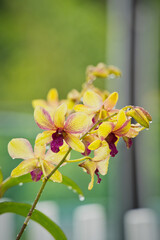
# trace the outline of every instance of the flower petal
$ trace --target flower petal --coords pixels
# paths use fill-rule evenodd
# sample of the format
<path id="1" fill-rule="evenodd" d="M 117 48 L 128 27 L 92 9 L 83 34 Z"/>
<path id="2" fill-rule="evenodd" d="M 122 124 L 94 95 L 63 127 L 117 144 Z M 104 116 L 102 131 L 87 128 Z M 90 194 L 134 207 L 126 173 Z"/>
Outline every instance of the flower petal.
<path id="1" fill-rule="evenodd" d="M 109 154 L 106 159 L 102 161 L 98 162 L 97 163 L 97 167 L 99 171 L 102 175 L 106 175 L 108 171 L 109 162 L 110 156 Z"/>
<path id="2" fill-rule="evenodd" d="M 114 124 L 110 122 L 104 122 L 99 126 L 98 131 L 98 135 L 101 140 L 103 140 L 108 136 L 111 131 L 112 133 L 113 127 L 114 129 Z"/>
<path id="3" fill-rule="evenodd" d="M 53 166 L 55 165 L 53 165 L 47 161 L 43 160 L 43 172 L 45 176 L 49 175 L 55 167 Z M 53 175 L 52 173 L 52 176 L 50 178 L 52 181 L 60 183 L 62 182 L 62 175 L 57 169 Z"/>
<path id="4" fill-rule="evenodd" d="M 38 160 L 36 159 L 29 159 L 22 161 L 16 168 L 12 170 L 11 175 L 11 177 L 16 177 L 27 174 L 28 173 L 29 173 L 34 170 L 37 166 Z"/>
<path id="5" fill-rule="evenodd" d="M 91 175 L 91 180 L 88 186 L 89 191 L 90 190 L 93 188 L 94 180 L 94 174 L 96 170 L 96 163 L 92 161 L 88 160 L 87 160 L 83 162 L 78 165 L 83 168 L 87 171 L 87 173 Z"/>
<path id="6" fill-rule="evenodd" d="M 116 135 L 121 137 L 122 136 L 126 135 L 130 128 L 131 124 L 131 119 L 129 118 L 128 120 L 125 113 L 123 110 L 120 110 L 117 116 L 117 123 L 114 129 L 113 130 L 113 131 Z"/>
<path id="7" fill-rule="evenodd" d="M 117 123 L 114 129 L 114 131 L 115 131 L 122 127 L 122 125 L 126 122 L 127 118 L 125 112 L 122 110 L 121 109 L 117 115 Z"/>
<path id="8" fill-rule="evenodd" d="M 103 141 L 102 144 L 102 146 L 98 148 L 98 149 L 94 151 L 94 158 L 92 160 L 96 162 L 97 162 L 101 161 L 105 159 L 110 155 L 110 151 L 108 143 L 105 141 Z"/>
<path id="9" fill-rule="evenodd" d="M 38 145 L 44 145 L 50 143 L 52 140 L 52 134 L 56 132 L 54 131 L 45 131 L 37 135 L 35 143 Z"/>
<path id="10" fill-rule="evenodd" d="M 90 150 L 95 150 L 100 147 L 101 143 L 101 141 L 102 140 L 98 139 L 94 141 L 88 146 L 89 151 Z"/>
<path id="11" fill-rule="evenodd" d="M 47 95 L 47 101 L 50 102 L 57 102 L 58 100 L 58 94 L 57 89 L 53 88 L 51 89 L 50 89 Z"/>
<path id="12" fill-rule="evenodd" d="M 135 138 L 139 133 L 141 131 L 145 129 L 145 127 L 143 127 L 139 124 L 138 123 L 136 124 L 131 124 L 131 126 L 129 130 L 125 136 L 131 138 Z"/>
<path id="13" fill-rule="evenodd" d="M 36 99 L 32 101 L 32 105 L 35 109 L 37 106 L 40 106 L 44 108 L 48 107 L 47 106 L 47 104 L 45 100 L 40 99 Z"/>
<path id="14" fill-rule="evenodd" d="M 113 94 L 112 92 L 104 102 L 104 108 L 108 111 L 110 111 L 116 104 L 118 100 L 118 93 L 117 92 L 113 92 Z"/>
<path id="15" fill-rule="evenodd" d="M 54 118 L 54 123 L 57 128 L 64 128 L 65 116 L 67 112 L 67 107 L 66 103 L 61 104 L 55 111 L 54 116 L 53 120 Z"/>
<path id="16" fill-rule="evenodd" d="M 75 134 L 85 132 L 91 124 L 92 124 L 91 119 L 87 114 L 80 112 L 78 113 L 74 113 L 72 114 L 68 117 L 64 127 L 65 131 L 71 133 Z"/>
<path id="17" fill-rule="evenodd" d="M 89 90 L 85 92 L 83 96 L 83 101 L 84 105 L 88 106 L 92 108 L 94 108 L 98 110 L 101 108 L 102 104 L 102 98 L 97 94 L 93 91 Z"/>
<path id="18" fill-rule="evenodd" d="M 15 138 L 11 140 L 8 145 L 8 151 L 11 157 L 14 158 L 18 158 L 25 159 L 34 158 L 34 155 L 31 144 L 30 143 L 27 139 L 21 138 Z"/>
<path id="19" fill-rule="evenodd" d="M 37 124 L 39 128 L 46 130 L 50 130 L 55 129 L 55 127 L 50 115 L 45 109 L 39 106 L 38 105 L 35 109 L 34 113 L 34 117 L 35 121 Z"/>
<path id="20" fill-rule="evenodd" d="M 77 137 L 71 134 L 67 133 L 64 139 L 69 146 L 74 150 L 82 153 L 85 151 L 85 147 L 81 140 Z"/>
<path id="21" fill-rule="evenodd" d="M 98 110 L 93 108 L 92 108 L 82 104 L 77 104 L 76 106 L 75 104 L 74 110 L 77 112 L 83 112 L 88 114 L 92 114 L 96 112 Z"/>
<path id="22" fill-rule="evenodd" d="M 44 158 L 46 150 L 46 145 L 36 144 L 35 143 L 34 150 L 34 154 L 36 158 Z"/>
<path id="23" fill-rule="evenodd" d="M 132 139 L 125 136 L 123 136 L 123 139 L 126 144 L 126 147 L 129 149 L 132 145 L 133 144 Z"/>

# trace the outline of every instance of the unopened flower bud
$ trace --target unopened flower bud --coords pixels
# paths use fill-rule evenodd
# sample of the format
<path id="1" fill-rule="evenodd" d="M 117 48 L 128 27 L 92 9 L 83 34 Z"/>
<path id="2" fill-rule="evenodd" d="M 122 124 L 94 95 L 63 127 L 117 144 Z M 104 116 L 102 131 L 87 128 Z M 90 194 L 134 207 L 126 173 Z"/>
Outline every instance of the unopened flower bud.
<path id="1" fill-rule="evenodd" d="M 152 117 L 150 115 L 144 108 L 140 107 L 136 106 L 138 107 L 132 107 L 126 114 L 127 116 L 131 116 L 132 117 L 140 124 L 146 128 L 149 128 L 149 124 L 152 120 Z"/>

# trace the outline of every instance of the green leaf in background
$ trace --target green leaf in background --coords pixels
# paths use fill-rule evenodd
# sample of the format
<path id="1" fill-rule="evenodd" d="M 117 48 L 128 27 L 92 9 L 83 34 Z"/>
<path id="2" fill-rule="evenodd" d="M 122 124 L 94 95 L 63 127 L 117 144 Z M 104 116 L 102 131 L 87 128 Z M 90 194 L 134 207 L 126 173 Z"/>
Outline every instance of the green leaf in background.
<path id="1" fill-rule="evenodd" d="M 14 186 L 23 184 L 24 183 L 30 182 L 32 181 L 31 176 L 30 174 L 28 174 L 15 178 L 9 177 L 3 181 L 0 185 L 0 197 L 2 197 L 6 191 L 10 188 Z"/>
<path id="2" fill-rule="evenodd" d="M 66 236 L 65 235 L 59 226 L 56 224 L 49 218 L 41 212 L 35 209 L 31 217 L 31 219 L 38 223 L 46 229 L 55 239 L 56 240 L 67 240 Z M 31 207 L 31 205 L 29 204 L 20 203 L 12 202 L 3 202 L 1 203 L 0 204 L 0 214 L 9 213 L 13 213 L 26 217 Z"/>
<path id="3" fill-rule="evenodd" d="M 24 184 L 22 183 L 32 182 L 31 175 L 29 174 L 28 174 L 18 177 L 15 178 L 9 177 L 0 184 L 0 197 L 2 197 L 6 191 L 10 188 L 14 186 Z M 70 178 L 63 175 L 63 177 L 62 184 L 66 185 L 69 189 L 73 190 L 73 192 L 77 193 L 79 195 L 79 199 L 82 200 L 84 200 L 84 196 L 82 191 L 78 185 L 72 180 Z"/>
<path id="4" fill-rule="evenodd" d="M 84 195 L 81 189 L 73 180 L 68 177 L 63 175 L 63 179 L 62 183 L 66 185 L 66 187 L 67 185 L 69 189 L 73 190 L 73 192 L 77 193 L 79 196 L 79 198 L 82 202 L 85 198 L 84 199 Z"/>

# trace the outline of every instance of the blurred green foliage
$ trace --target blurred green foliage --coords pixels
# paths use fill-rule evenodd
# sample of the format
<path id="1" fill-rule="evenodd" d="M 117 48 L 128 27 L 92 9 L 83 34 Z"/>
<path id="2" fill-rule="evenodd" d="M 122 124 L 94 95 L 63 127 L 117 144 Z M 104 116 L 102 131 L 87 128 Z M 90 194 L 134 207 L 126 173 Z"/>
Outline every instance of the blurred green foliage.
<path id="1" fill-rule="evenodd" d="M 0 108 L 6 110 L 15 109 L 18 111 L 31 111 L 30 104 L 32 99 L 39 98 L 45 98 L 48 91 L 51 87 L 57 88 L 61 98 L 65 98 L 68 92 L 73 88 L 80 90 L 81 84 L 84 82 L 86 65 L 95 64 L 105 59 L 105 35 L 106 31 L 105 6 L 104 1 L 89 1 L 91 0 L 82 1 L 78 0 L 58 1 L 46 0 L 48 1 L 37 0 L 33 1 L 29 0 L 23 1 L 19 0 L 11 1 L 1 1 L 1 12 L 0 17 L 1 27 L 0 50 L 0 80 L 1 84 L 0 93 Z M 15 105 L 10 103 L 15 101 Z M 99 86 L 103 86 L 102 82 Z"/>

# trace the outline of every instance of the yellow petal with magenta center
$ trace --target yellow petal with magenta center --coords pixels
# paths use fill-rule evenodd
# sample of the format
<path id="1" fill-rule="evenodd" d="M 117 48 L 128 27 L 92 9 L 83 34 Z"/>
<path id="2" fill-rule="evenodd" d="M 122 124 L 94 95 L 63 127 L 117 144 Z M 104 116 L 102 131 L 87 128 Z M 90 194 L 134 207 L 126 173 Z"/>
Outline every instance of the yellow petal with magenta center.
<path id="1" fill-rule="evenodd" d="M 37 167 L 38 161 L 37 159 L 28 159 L 23 161 L 16 167 L 16 168 L 12 170 L 11 175 L 11 177 L 16 177 L 24 175 L 31 172 L 32 171 Z"/>

